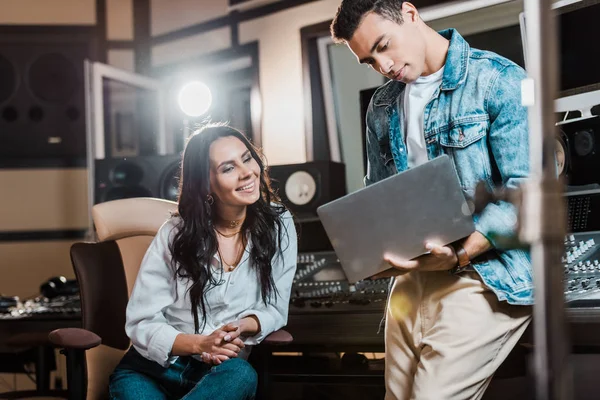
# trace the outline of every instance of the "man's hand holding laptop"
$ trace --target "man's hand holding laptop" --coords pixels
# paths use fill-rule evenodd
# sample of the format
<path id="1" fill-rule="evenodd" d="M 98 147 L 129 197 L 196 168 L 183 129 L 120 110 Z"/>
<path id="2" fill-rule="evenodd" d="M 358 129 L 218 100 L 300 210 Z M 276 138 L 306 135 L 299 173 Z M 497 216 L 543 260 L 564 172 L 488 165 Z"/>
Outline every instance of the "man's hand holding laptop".
<path id="1" fill-rule="evenodd" d="M 413 271 L 444 271 L 452 269 L 458 265 L 458 257 L 454 248 L 450 245 L 443 246 L 435 243 L 426 243 L 425 247 L 429 252 L 411 260 L 404 260 L 388 252 L 383 257 L 393 268 L 387 270 L 373 276 L 371 279 L 378 279 L 401 275 Z M 465 239 L 462 245 L 471 259 L 487 251 L 492 247 L 488 239 L 477 230 Z"/>

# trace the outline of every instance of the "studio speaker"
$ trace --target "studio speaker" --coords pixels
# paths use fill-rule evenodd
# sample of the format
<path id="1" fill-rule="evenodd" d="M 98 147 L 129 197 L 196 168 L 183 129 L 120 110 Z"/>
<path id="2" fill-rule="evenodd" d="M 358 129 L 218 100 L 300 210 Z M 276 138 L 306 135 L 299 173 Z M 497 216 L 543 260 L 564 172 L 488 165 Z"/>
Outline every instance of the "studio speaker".
<path id="1" fill-rule="evenodd" d="M 600 184 L 600 116 L 594 116 L 592 117 L 583 119 L 579 118 L 573 121 L 567 121 L 560 124 L 559 136 L 557 138 L 557 151 L 559 170 L 570 186 L 576 186 L 592 184 Z"/>
<path id="2" fill-rule="evenodd" d="M 317 217 L 316 209 L 320 206 L 345 195 L 346 187 L 345 168 L 344 164 L 328 161 L 315 161 L 306 163 L 271 166 L 269 171 L 272 187 L 276 190 L 282 201 L 297 219 Z"/>
<path id="3" fill-rule="evenodd" d="M 72 32 L 66 27 L 62 33 L 43 33 L 27 32 L 3 35 L 0 39 L 0 158 L 85 158 L 86 148 L 84 73 L 84 59 L 93 58 L 91 29 L 74 26 Z"/>
<path id="4" fill-rule="evenodd" d="M 113 200 L 140 197 L 153 197 L 176 201 L 177 199 L 181 157 L 178 153 L 173 155 L 132 157 L 95 160 L 95 204 Z"/>

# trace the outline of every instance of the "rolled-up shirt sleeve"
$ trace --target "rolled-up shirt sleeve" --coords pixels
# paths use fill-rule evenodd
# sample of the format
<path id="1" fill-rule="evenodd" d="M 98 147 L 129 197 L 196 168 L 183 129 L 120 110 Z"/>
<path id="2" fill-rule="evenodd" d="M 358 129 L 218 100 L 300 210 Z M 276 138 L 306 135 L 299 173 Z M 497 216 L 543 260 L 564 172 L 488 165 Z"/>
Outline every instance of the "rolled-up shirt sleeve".
<path id="1" fill-rule="evenodd" d="M 162 226 L 149 247 L 142 261 L 126 310 L 126 321 L 125 330 L 133 345 L 141 355 L 158 363 L 164 367 L 168 366 L 174 358 L 170 356 L 175 338 L 180 332 L 168 323 L 162 310 L 175 302 L 176 294 L 176 289 L 174 273 L 170 263 L 170 254 L 168 244 L 169 236 L 174 224 L 170 221 Z"/>
<path id="2" fill-rule="evenodd" d="M 273 278 L 277 291 L 277 295 L 266 305 L 262 300 L 251 309 L 244 311 L 239 315 L 239 319 L 253 315 L 256 316 L 260 324 L 260 331 L 255 335 L 247 338 L 244 342 L 248 345 L 257 345 L 271 333 L 283 327 L 287 324 L 290 297 L 293 280 L 297 265 L 297 238 L 293 218 L 289 212 L 282 214 L 282 226 L 284 227 L 282 232 L 281 249 L 274 257 L 272 263 Z"/>

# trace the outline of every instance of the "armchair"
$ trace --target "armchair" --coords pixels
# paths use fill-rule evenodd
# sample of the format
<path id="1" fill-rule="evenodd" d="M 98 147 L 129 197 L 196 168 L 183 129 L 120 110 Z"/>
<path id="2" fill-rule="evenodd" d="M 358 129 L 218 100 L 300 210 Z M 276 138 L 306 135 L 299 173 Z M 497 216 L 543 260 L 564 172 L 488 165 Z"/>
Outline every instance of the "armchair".
<path id="1" fill-rule="evenodd" d="M 156 232 L 177 206 L 175 202 L 151 198 L 133 198 L 112 201 L 95 205 L 91 211 L 98 239 L 97 243 L 75 243 L 71 248 L 71 259 L 79 285 L 82 305 L 83 329 L 76 328 L 60 329 L 52 332 L 49 337 L 51 342 L 63 349 L 67 357 L 67 380 L 70 399 L 108 399 L 108 384 L 110 375 L 131 344 L 125 333 L 125 309 L 143 257 Z M 268 336 L 260 347 L 290 343 L 293 339 L 288 332 L 280 330 Z M 264 387 L 265 379 L 259 378 L 259 393 L 266 392 Z M 265 373 L 266 365 L 259 369 L 259 376 Z"/>

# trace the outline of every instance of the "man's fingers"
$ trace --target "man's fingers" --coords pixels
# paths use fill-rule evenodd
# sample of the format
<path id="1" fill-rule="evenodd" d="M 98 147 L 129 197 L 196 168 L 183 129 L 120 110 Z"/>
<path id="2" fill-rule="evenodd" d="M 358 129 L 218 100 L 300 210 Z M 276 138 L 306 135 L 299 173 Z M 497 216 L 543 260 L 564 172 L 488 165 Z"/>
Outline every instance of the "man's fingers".
<path id="1" fill-rule="evenodd" d="M 245 347 L 245 345 L 243 341 L 241 339 L 237 338 L 231 342 L 231 343 L 239 347 L 240 349 Z"/>
<path id="2" fill-rule="evenodd" d="M 448 246 L 441 246 L 430 243 L 427 243 L 425 247 L 430 251 L 432 255 L 440 257 L 441 256 L 452 256 L 452 249 Z"/>
<path id="3" fill-rule="evenodd" d="M 402 270 L 410 270 L 415 268 L 418 266 L 418 262 L 414 260 L 405 260 L 398 257 L 392 254 L 384 254 L 384 260 L 392 266 L 397 269 Z"/>

